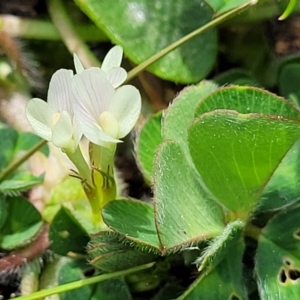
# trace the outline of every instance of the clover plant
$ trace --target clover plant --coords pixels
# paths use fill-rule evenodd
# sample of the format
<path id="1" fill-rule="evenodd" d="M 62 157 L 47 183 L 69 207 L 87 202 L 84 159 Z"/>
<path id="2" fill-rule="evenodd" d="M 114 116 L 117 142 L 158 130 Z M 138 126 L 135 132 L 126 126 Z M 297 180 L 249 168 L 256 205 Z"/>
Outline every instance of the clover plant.
<path id="1" fill-rule="evenodd" d="M 292 0 L 279 7 L 276 1 L 215 0 L 167 1 L 156 0 L 114 1 L 74 0 L 78 6 L 101 31 L 101 38 L 114 44 L 106 54 L 101 65 L 86 43 L 91 37 L 80 34 L 64 5 L 60 0 L 49 0 L 48 5 L 49 14 L 61 37 L 73 58 L 73 69 L 61 68 L 53 73 L 49 83 L 46 101 L 30 95 L 23 112 L 34 133 L 22 132 L 3 122 L 0 129 L 0 277 L 0 288 L 13 275 L 18 284 L 19 299 L 80 299 L 85 300 L 108 299 L 229 299 L 297 299 L 300 292 L 300 149 L 300 117 L 299 100 L 300 61 L 297 54 L 278 60 L 268 53 L 266 61 L 261 60 L 265 53 L 264 47 L 257 48 L 257 41 L 245 41 L 238 55 L 235 48 L 228 56 L 228 60 L 241 61 L 241 66 L 218 73 L 215 67 L 220 51 L 229 52 L 231 36 L 223 46 L 217 35 L 232 22 L 232 26 L 278 16 L 282 21 L 300 10 L 299 4 Z M 118 148 L 133 129 L 137 136 L 130 136 L 134 143 L 132 151 L 145 183 L 152 190 L 139 200 L 125 195 L 115 159 Z M 158 77 L 177 84 L 178 92 L 164 110 L 156 111 L 144 109 L 148 83 L 141 71 L 147 70 Z M 49 169 L 37 176 L 34 157 L 51 161 L 56 156 L 68 161 L 69 169 L 60 161 L 68 175 L 58 179 L 43 197 L 37 192 L 49 184 L 45 178 Z M 6 88 L 17 89 L 8 78 L 1 76 Z M 257 12 L 271 7 L 273 14 L 266 17 Z M 131 81 L 139 74 L 141 84 Z M 1 75 L 8 73 L 0 66 Z M 43 198 L 40 204 L 35 197 Z"/>

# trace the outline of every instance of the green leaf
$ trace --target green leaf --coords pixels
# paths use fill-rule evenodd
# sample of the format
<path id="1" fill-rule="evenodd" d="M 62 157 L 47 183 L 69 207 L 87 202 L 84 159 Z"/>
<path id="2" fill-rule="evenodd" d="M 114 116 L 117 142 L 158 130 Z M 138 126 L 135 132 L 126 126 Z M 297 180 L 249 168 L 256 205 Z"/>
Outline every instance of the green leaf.
<path id="1" fill-rule="evenodd" d="M 153 169 L 153 164 L 155 152 L 158 146 L 162 140 L 161 133 L 161 124 L 162 114 L 160 111 L 159 113 L 152 115 L 146 122 L 140 130 L 137 142 L 137 160 L 144 177 L 148 183 L 152 183 Z"/>
<path id="2" fill-rule="evenodd" d="M 56 253 L 62 255 L 67 255 L 71 251 L 77 253 L 85 253 L 85 248 L 89 240 L 87 233 L 83 228 L 78 221 L 72 214 L 70 210 L 62 206 L 61 208 L 54 218 L 50 227 L 49 234 L 49 238 L 52 243 L 50 247 Z"/>
<path id="3" fill-rule="evenodd" d="M 44 179 L 44 175 L 39 176 L 35 176 L 30 173 L 25 171 L 26 172 L 18 172 L 8 179 L 1 182 L 0 183 L 0 192 L 4 193 L 5 194 L 12 195 L 20 193 L 21 191 L 25 191 L 38 184 L 42 183 Z"/>
<path id="4" fill-rule="evenodd" d="M 143 248 L 148 248 L 156 251 L 161 249 L 160 243 L 157 236 L 155 224 L 154 219 L 154 211 L 152 206 L 146 203 L 140 201 L 120 199 L 121 200 L 117 200 L 111 201 L 103 208 L 102 213 L 103 219 L 107 226 L 108 226 L 119 234 L 134 242 L 138 244 Z"/>
<path id="5" fill-rule="evenodd" d="M 3 127 L 5 128 L 0 129 L 0 139 L 1 141 L 5 141 L 5 143 L 2 142 L 0 148 L 0 171 L 7 167 L 8 165 L 11 161 L 13 159 L 15 146 L 17 142 L 18 136 L 18 132 L 12 128 L 8 127 Z"/>
<path id="6" fill-rule="evenodd" d="M 125 238 L 108 231 L 102 231 L 97 234 L 92 234 L 90 243 L 88 244 L 87 251 L 91 259 L 90 263 L 99 269 L 105 272 L 113 272 L 129 268 L 151 262 L 156 258 L 156 255 L 151 252 L 147 251 L 142 251 L 132 245 L 129 245 Z"/>
<path id="7" fill-rule="evenodd" d="M 163 120 L 163 139 L 172 139 L 180 144 L 182 148 L 188 152 L 187 145 L 187 128 L 190 123 L 194 118 L 194 113 L 196 105 L 204 98 L 209 95 L 217 89 L 217 85 L 211 82 L 207 81 L 203 81 L 197 85 L 187 87 L 179 94 L 165 112 Z"/>
<path id="8" fill-rule="evenodd" d="M 0 242 L 0 248 L 4 249 L 9 250 L 29 244 L 39 231 L 41 229 L 42 225 L 41 215 L 37 210 L 30 202 L 25 199 L 21 197 L 13 197 L 11 198 L 7 197 L 6 199 L 7 213 L 7 217 L 3 226 L 1 229 Z"/>
<path id="9" fill-rule="evenodd" d="M 19 133 L 15 130 L 11 128 L 4 128 L 0 130 L 0 139 L 4 139 L 5 143 L 0 149 L 0 192 L 9 195 L 18 195 L 20 192 L 25 191 L 38 184 L 43 182 L 43 176 L 34 176 L 28 172 L 18 170 L 19 166 L 24 162 L 24 157 L 22 152 L 26 151 L 37 145 L 36 144 L 42 139 L 31 133 Z M 48 154 L 49 150 L 47 145 L 46 145 L 40 149 L 44 154 Z"/>
<path id="10" fill-rule="evenodd" d="M 139 138 L 137 144 L 137 158 L 143 172 L 147 180 L 151 182 L 153 174 L 153 160 L 158 146 L 162 141 L 163 139 L 173 139 L 180 143 L 182 147 L 186 150 L 188 157 L 187 138 L 187 126 L 194 118 L 194 109 L 200 100 L 216 90 L 217 86 L 213 83 L 208 81 L 204 81 L 196 85 L 185 88 L 175 99 L 173 102 L 164 113 L 163 122 L 163 129 L 162 126 L 162 114 L 161 112 L 150 117 L 140 131 Z"/>
<path id="11" fill-rule="evenodd" d="M 239 240 L 241 238 L 243 229 L 244 229 L 245 223 L 237 219 L 236 221 L 229 223 L 219 235 L 209 242 L 208 246 L 203 252 L 201 257 L 197 259 L 196 264 L 199 265 L 199 271 L 204 270 L 209 264 L 211 268 L 215 268 L 228 252 L 223 250 L 227 248 L 227 247 L 231 247 L 235 245 Z"/>
<path id="12" fill-rule="evenodd" d="M 205 1 L 201 0 L 179 0 L 175 2 L 171 0 L 130 0 L 126 1 L 118 0 L 113 1 L 105 0 L 100 1 L 94 0 L 74 0 L 78 5 L 113 42 L 122 46 L 126 55 L 136 64 L 139 64 L 167 46 L 196 29 L 206 24 L 212 19 L 213 11 Z M 196 37 L 170 53 L 148 68 L 150 71 L 162 78 L 177 82 L 186 83 L 197 82 L 206 76 L 210 71 L 214 64 L 217 51 L 217 37 L 215 29 L 211 29 Z"/>
<path id="13" fill-rule="evenodd" d="M 243 269 L 242 260 L 245 248 L 242 234 L 243 230 L 243 223 L 238 221 L 228 224 L 223 233 L 212 241 L 204 255 L 205 269 L 201 272 L 199 277 L 178 300 L 189 299 L 198 299 L 213 300 L 217 299 L 240 300 L 248 299 L 245 285 L 243 281 Z M 208 267 L 206 265 L 209 261 Z"/>
<path id="14" fill-rule="evenodd" d="M 300 213 L 300 205 L 290 208 L 279 213 L 272 218 L 262 230 L 259 236 L 257 252 L 255 259 L 255 269 L 257 277 L 257 282 L 260 295 L 262 300 L 267 299 L 272 295 L 272 300 L 291 299 L 297 299 L 300 292 L 300 221 L 299 217 Z"/>
<path id="15" fill-rule="evenodd" d="M 154 186 L 154 201 L 156 225 L 159 237 L 165 251 L 171 250 L 175 250 L 196 241 L 200 241 L 215 236 L 221 232 L 224 226 L 223 221 L 223 213 L 219 206 L 212 200 L 210 196 L 202 187 L 200 178 L 196 171 L 190 167 L 182 149 L 179 144 L 170 140 L 168 140 L 162 143 L 157 153 L 155 161 Z"/>
<path id="16" fill-rule="evenodd" d="M 14 129 L 10 127 L 5 127 L 0 129 L 0 140 L 5 141 L 5 145 L 3 142 L 0 147 L 0 171 L 7 167 L 18 153 L 22 150 L 28 150 L 39 142 L 41 138 L 31 133 L 26 132 L 19 133 Z M 39 150 L 46 155 L 50 154 L 47 144 Z"/>
<path id="17" fill-rule="evenodd" d="M 275 171 L 270 180 L 267 184 L 263 192 L 258 205 L 256 208 L 256 212 L 260 212 L 268 210 L 273 210 L 285 206 L 299 198 L 300 192 L 300 171 L 299 167 L 300 161 L 300 140 L 298 140 L 287 154 L 283 159 L 278 167 Z"/>
<path id="18" fill-rule="evenodd" d="M 238 111 L 241 113 L 249 113 L 254 112 L 282 116 L 294 119 L 299 119 L 299 111 L 287 101 L 266 91 L 257 88 L 249 87 L 240 87 L 233 86 L 220 89 L 210 95 L 199 104 L 196 110 L 196 115 L 198 116 L 206 112 L 217 109 L 233 109 Z M 277 208 L 288 203 L 289 201 L 293 201 L 300 191 L 298 187 L 298 170 L 296 166 L 297 164 L 299 148 L 295 145 L 283 160 L 267 184 L 260 201 L 259 210 L 264 210 Z"/>
<path id="19" fill-rule="evenodd" d="M 132 298 L 128 287 L 124 280 L 125 279 L 109 279 L 111 280 L 104 281 L 97 284 L 94 291 L 92 297 L 89 299 L 93 300 L 97 300 L 101 299 L 106 300 L 114 300 L 118 299 L 127 300 L 131 300 Z"/>
<path id="20" fill-rule="evenodd" d="M 223 109 L 234 110 L 244 114 L 251 113 L 259 113 L 280 116 L 293 119 L 300 119 L 300 113 L 291 103 L 271 93 L 261 89 L 252 87 L 234 86 L 219 89 L 200 102 L 195 112 L 195 117 L 199 116 L 204 113 L 218 109 Z"/>
<path id="21" fill-rule="evenodd" d="M 189 130 L 189 144 L 190 152 L 196 167 L 207 187 L 226 208 L 232 211 L 241 212 L 240 218 L 248 218 L 248 213 L 259 198 L 263 189 L 286 154 L 298 139 L 300 135 L 300 124 L 293 120 L 286 119 L 263 115 L 253 114 L 241 114 L 231 111 L 215 111 L 201 116 L 193 122 Z"/>

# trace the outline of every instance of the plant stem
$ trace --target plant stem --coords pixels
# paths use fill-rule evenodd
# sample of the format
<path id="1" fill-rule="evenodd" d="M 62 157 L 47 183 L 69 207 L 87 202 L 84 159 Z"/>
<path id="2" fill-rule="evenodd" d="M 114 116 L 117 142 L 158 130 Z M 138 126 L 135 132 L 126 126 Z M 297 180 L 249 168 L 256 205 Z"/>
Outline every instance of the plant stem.
<path id="1" fill-rule="evenodd" d="M 260 3 L 251 9 L 237 16 L 231 20 L 229 24 L 232 25 L 238 25 L 245 24 L 249 25 L 249 23 L 260 22 L 266 21 L 276 17 L 281 14 L 282 14 L 282 6 L 284 2 L 274 1 L 260 1 Z M 300 3 L 298 0 L 294 8 L 294 13 L 299 13 L 300 11 Z"/>
<path id="2" fill-rule="evenodd" d="M 77 169 L 81 178 L 85 182 L 91 187 L 93 187 L 93 184 L 91 176 L 91 171 L 84 157 L 83 156 L 79 146 L 78 145 L 76 149 L 73 153 L 69 151 L 65 150 L 65 152 L 69 159 L 73 162 Z"/>
<path id="3" fill-rule="evenodd" d="M 48 142 L 44 140 L 42 140 L 39 142 L 27 151 L 21 156 L 15 160 L 10 163 L 6 168 L 4 168 L 0 174 L 0 181 L 1 181 L 11 174 L 13 172 L 22 164 L 27 160 L 37 151 L 44 145 Z"/>
<path id="4" fill-rule="evenodd" d="M 9 15 L 0 15 L 0 29 L 2 30 L 11 36 L 20 38 L 40 40 L 51 40 L 56 41 L 61 39 L 60 33 L 58 31 L 51 22 L 43 20 L 38 20 L 23 18 L 15 16 Z M 107 36 L 99 29 L 95 25 L 91 24 L 86 25 L 84 24 L 80 24 L 74 26 L 78 29 L 78 36 L 85 41 L 108 41 Z"/>
<path id="5" fill-rule="evenodd" d="M 277 19 L 281 21 L 285 19 L 293 13 L 296 8 L 297 4 L 297 0 L 289 0 L 288 6 L 287 6 L 285 10 L 282 14 L 282 15 Z"/>
<path id="6" fill-rule="evenodd" d="M 58 30 L 61 36 L 63 41 L 68 49 L 70 53 L 76 53 L 80 59 L 84 67 L 86 68 L 94 66 L 95 67 L 100 67 L 100 62 L 93 53 L 87 46 L 78 34 L 75 29 L 63 4 L 62 0 L 48 0 L 48 7 L 49 13 L 54 24 Z"/>
<path id="7" fill-rule="evenodd" d="M 252 5 L 255 4 L 253 1 L 250 1 L 236 8 L 217 17 L 215 19 L 187 35 L 173 43 L 168 46 L 162 50 L 158 52 L 148 59 L 130 71 L 129 70 L 127 79 L 124 84 L 128 82 L 133 78 L 152 64 L 170 52 L 197 36 L 223 22 Z"/>
<path id="8" fill-rule="evenodd" d="M 93 165 L 93 170 L 92 175 L 94 188 L 91 190 L 87 190 L 86 193 L 90 201 L 94 216 L 93 219 L 100 222 L 102 221 L 100 213 L 101 209 L 110 201 L 116 198 L 116 186 L 114 178 L 113 164 L 113 160 L 116 148 L 116 144 L 112 144 L 110 148 L 100 146 L 90 143 L 89 148 L 90 160 Z"/>
<path id="9" fill-rule="evenodd" d="M 113 273 L 100 275 L 94 277 L 73 282 L 52 288 L 47 290 L 43 290 L 30 295 L 23 296 L 15 298 L 13 299 L 16 300 L 33 300 L 42 298 L 57 294 L 63 293 L 72 290 L 83 287 L 84 286 L 98 283 L 107 280 L 114 278 L 126 276 L 126 275 L 150 268 L 154 265 L 154 262 L 151 263 L 131 268 L 126 270 L 118 271 Z"/>
<path id="10" fill-rule="evenodd" d="M 89 201 L 92 211 L 92 221 L 94 225 L 97 229 L 103 224 L 100 212 L 103 205 L 101 205 L 103 196 L 103 176 L 99 173 L 89 167 L 84 157 L 83 156 L 79 146 L 78 146 L 74 153 L 66 151 L 65 152 L 69 158 L 74 164 L 79 172 L 79 176 L 81 179 L 81 183 L 85 193 Z M 101 180 L 94 180 L 99 177 Z"/>
<path id="11" fill-rule="evenodd" d="M 250 237 L 255 240 L 259 240 L 258 239 L 261 234 L 261 231 L 262 229 L 256 226 L 251 223 L 248 223 L 246 227 L 245 228 L 245 232 L 244 230 L 245 236 Z"/>
<path id="12" fill-rule="evenodd" d="M 99 195 L 97 187 L 93 185 L 92 187 L 83 183 L 82 184 L 83 188 L 86 195 L 90 204 L 92 211 L 92 220 L 94 227 L 98 229 L 98 227 L 102 225 L 102 218 L 100 213 L 101 209 L 101 195 Z"/>

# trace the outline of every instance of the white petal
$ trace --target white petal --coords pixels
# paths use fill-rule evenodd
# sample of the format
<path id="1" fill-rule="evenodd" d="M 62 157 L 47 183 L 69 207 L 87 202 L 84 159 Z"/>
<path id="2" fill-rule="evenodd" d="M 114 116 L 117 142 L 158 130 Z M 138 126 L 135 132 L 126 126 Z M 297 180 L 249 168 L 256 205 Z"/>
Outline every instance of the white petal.
<path id="1" fill-rule="evenodd" d="M 56 112 L 51 106 L 42 100 L 37 98 L 34 98 L 29 101 L 26 107 L 26 115 L 29 122 L 36 134 L 48 141 L 51 141 L 52 137 L 52 131 L 51 127 L 52 117 Z"/>
<path id="2" fill-rule="evenodd" d="M 119 132 L 120 130 L 118 121 L 115 118 L 110 112 L 106 111 L 100 115 L 100 125 L 103 131 L 110 136 L 117 139 L 119 138 Z"/>
<path id="3" fill-rule="evenodd" d="M 84 71 L 84 68 L 81 62 L 76 54 L 74 52 L 73 57 L 75 69 L 77 74 L 82 73 L 80 72 Z"/>
<path id="4" fill-rule="evenodd" d="M 102 64 L 101 68 L 104 72 L 108 72 L 110 70 L 115 67 L 120 67 L 122 59 L 123 54 L 123 50 L 121 46 L 114 46 L 107 54 L 104 59 Z"/>
<path id="5" fill-rule="evenodd" d="M 107 79 L 105 73 L 99 68 L 89 68 L 81 73 L 74 76 L 73 79 L 74 95 L 76 103 L 73 109 L 77 110 L 77 114 L 83 113 L 83 115 L 91 115 L 87 118 L 92 119 L 97 123 L 99 122 L 99 117 L 103 111 L 107 110 L 115 92 L 115 90 Z"/>
<path id="6" fill-rule="evenodd" d="M 120 138 L 121 138 L 128 134 L 135 124 L 140 114 L 141 108 L 141 97 L 139 91 L 134 87 L 130 85 L 125 85 L 118 89 L 112 101 L 108 111 L 111 112 L 114 117 L 118 120 L 120 128 Z"/>
<path id="7" fill-rule="evenodd" d="M 87 139 L 91 141 L 91 142 L 100 146 L 106 146 L 106 144 L 107 142 L 118 143 L 122 141 L 113 138 L 104 132 L 98 124 L 94 123 L 84 123 L 86 124 L 82 124 L 81 128 L 83 132 Z"/>
<path id="8" fill-rule="evenodd" d="M 83 102 L 76 102 L 76 104 L 74 107 L 74 124 L 76 124 L 76 132 L 78 131 L 82 133 L 83 133 L 83 128 L 87 126 L 90 126 L 90 124 L 97 123 L 98 123 L 98 118 L 96 119 L 85 107 Z"/>
<path id="9" fill-rule="evenodd" d="M 113 86 L 115 88 L 119 87 L 126 79 L 127 78 L 127 74 L 126 70 L 120 67 L 116 67 L 111 69 L 107 72 L 107 78 Z"/>
<path id="10" fill-rule="evenodd" d="M 82 131 L 75 117 L 73 119 L 73 135 L 75 146 L 76 147 L 77 147 L 82 137 Z"/>
<path id="11" fill-rule="evenodd" d="M 73 134 L 73 130 L 72 121 L 70 116 L 66 111 L 62 111 L 58 120 L 53 129 L 52 134 L 52 141 L 54 145 L 60 148 L 74 148 L 74 143 L 72 139 Z"/>
<path id="12" fill-rule="evenodd" d="M 63 110 L 67 111 L 72 116 L 71 100 L 72 90 L 72 82 L 73 72 L 72 70 L 60 69 L 54 73 L 50 81 L 48 92 L 47 103 L 48 101 L 49 105 L 59 112 Z"/>

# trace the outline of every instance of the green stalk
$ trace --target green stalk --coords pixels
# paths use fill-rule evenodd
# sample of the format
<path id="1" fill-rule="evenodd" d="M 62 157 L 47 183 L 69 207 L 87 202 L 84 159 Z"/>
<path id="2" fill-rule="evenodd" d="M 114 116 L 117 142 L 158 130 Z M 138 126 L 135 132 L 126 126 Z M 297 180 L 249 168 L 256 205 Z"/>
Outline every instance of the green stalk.
<path id="1" fill-rule="evenodd" d="M 100 200 L 101 195 L 99 195 L 97 186 L 90 187 L 89 185 L 84 185 L 86 184 L 82 183 L 83 188 L 86 195 L 90 204 L 92 211 L 92 222 L 94 226 L 95 229 L 97 229 L 103 224 L 102 219 L 100 212 L 101 211 L 101 207 L 100 202 L 101 204 L 101 198 Z M 93 180 L 95 180 L 94 178 L 94 174 L 93 176 Z"/>
<path id="2" fill-rule="evenodd" d="M 116 143 L 111 143 L 107 142 L 107 147 L 96 145 L 97 144 L 90 143 L 90 159 L 93 163 L 93 165 L 95 168 L 103 173 L 107 174 L 107 176 L 113 176 L 114 154 L 115 156 L 116 148 Z"/>
<path id="3" fill-rule="evenodd" d="M 39 142 L 27 151 L 21 156 L 15 160 L 11 162 L 8 166 L 1 171 L 0 176 L 0 182 L 12 173 L 21 165 L 27 160 L 37 151 L 44 145 L 48 142 L 44 140 L 42 140 Z"/>
<path id="4" fill-rule="evenodd" d="M 282 14 L 278 19 L 279 21 L 280 19 L 280 21 L 285 19 L 293 13 L 297 6 L 297 0 L 289 0 L 288 6 L 287 6 L 285 10 Z"/>
<path id="5" fill-rule="evenodd" d="M 78 170 L 81 181 L 82 186 L 90 204 L 92 211 L 92 220 L 94 227 L 98 229 L 101 225 L 102 221 L 100 213 L 101 208 L 101 194 L 99 194 L 99 190 L 101 193 L 102 184 L 101 182 L 97 184 L 95 180 L 95 175 L 97 175 L 94 170 L 91 170 L 83 156 L 79 146 L 78 146 L 74 153 L 66 151 L 65 152 L 69 158 L 74 164 Z M 102 175 L 101 175 L 100 179 L 102 179 Z"/>
<path id="6" fill-rule="evenodd" d="M 73 153 L 65 149 L 64 151 L 68 157 L 74 164 L 76 167 L 79 173 L 80 178 L 85 182 L 91 187 L 93 187 L 93 184 L 91 176 L 91 171 L 88 165 L 83 156 L 79 146 L 78 145 L 76 149 Z"/>
<path id="7" fill-rule="evenodd" d="M 70 53 L 76 53 L 80 59 L 84 67 L 86 68 L 94 66 L 95 67 L 100 67 L 100 62 L 93 53 L 84 42 L 76 31 L 70 18 L 61 0 L 48 0 L 48 10 L 52 20 L 54 24 L 59 32 L 61 36 L 63 41 L 68 49 Z"/>
<path id="8" fill-rule="evenodd" d="M 258 241 L 258 240 L 261 235 L 262 229 L 256 226 L 251 223 L 248 223 L 245 228 L 245 232 L 244 230 L 245 236 L 250 237 L 255 240 Z"/>
<path id="9" fill-rule="evenodd" d="M 100 213 L 101 209 L 110 201 L 116 199 L 116 186 L 114 178 L 113 161 L 114 156 L 116 148 L 116 144 L 111 144 L 110 148 L 103 147 L 92 143 L 90 143 L 89 148 L 90 156 L 90 160 L 92 163 L 94 168 L 92 174 L 94 189 L 89 191 L 91 193 L 88 195 L 93 212 L 94 216 L 93 218 L 96 223 L 97 219 L 100 223 L 102 221 Z"/>
<path id="10" fill-rule="evenodd" d="M 33 300 L 47 297 L 56 294 L 60 294 L 66 292 L 83 287 L 84 286 L 98 283 L 107 280 L 119 277 L 122 277 L 132 273 L 151 268 L 154 264 L 154 262 L 151 263 L 135 267 L 125 270 L 114 272 L 115 273 L 105 274 L 101 275 L 90 278 L 77 281 L 66 284 L 37 292 L 30 295 L 23 296 L 14 298 L 14 300 Z"/>
<path id="11" fill-rule="evenodd" d="M 229 25 L 237 25 L 253 23 L 261 22 L 269 20 L 273 18 L 275 18 L 279 15 L 282 14 L 282 5 L 284 5 L 284 2 L 280 1 L 276 1 L 272 0 L 274 1 L 259 1 L 258 5 L 257 5 L 250 10 L 247 11 L 233 18 L 233 19 L 229 21 Z M 294 6 L 296 7 L 292 7 L 294 11 L 292 12 L 296 13 L 300 13 L 300 1 L 297 1 L 297 3 L 292 3 L 297 5 Z M 289 13 L 290 8 L 291 7 L 287 7 Z"/>
<path id="12" fill-rule="evenodd" d="M 18 17 L 10 15 L 0 15 L 0 29 L 4 31 L 13 37 L 29 39 L 42 40 L 51 40 L 56 41 L 61 40 L 60 34 L 51 22 L 43 20 L 30 19 Z M 86 25 L 84 24 L 75 24 L 75 27 L 78 28 L 78 36 L 85 41 L 108 41 L 107 36 L 99 29 L 95 25 L 91 24 Z"/>
<path id="13" fill-rule="evenodd" d="M 173 43 L 168 46 L 162 50 L 158 52 L 148 59 L 130 71 L 129 70 L 127 79 L 124 84 L 125 84 L 131 80 L 141 72 L 158 60 L 167 54 L 195 37 L 212 28 L 225 21 L 249 7 L 255 3 L 252 1 L 250 1 L 236 8 L 217 17 L 215 19 L 187 35 Z"/>

